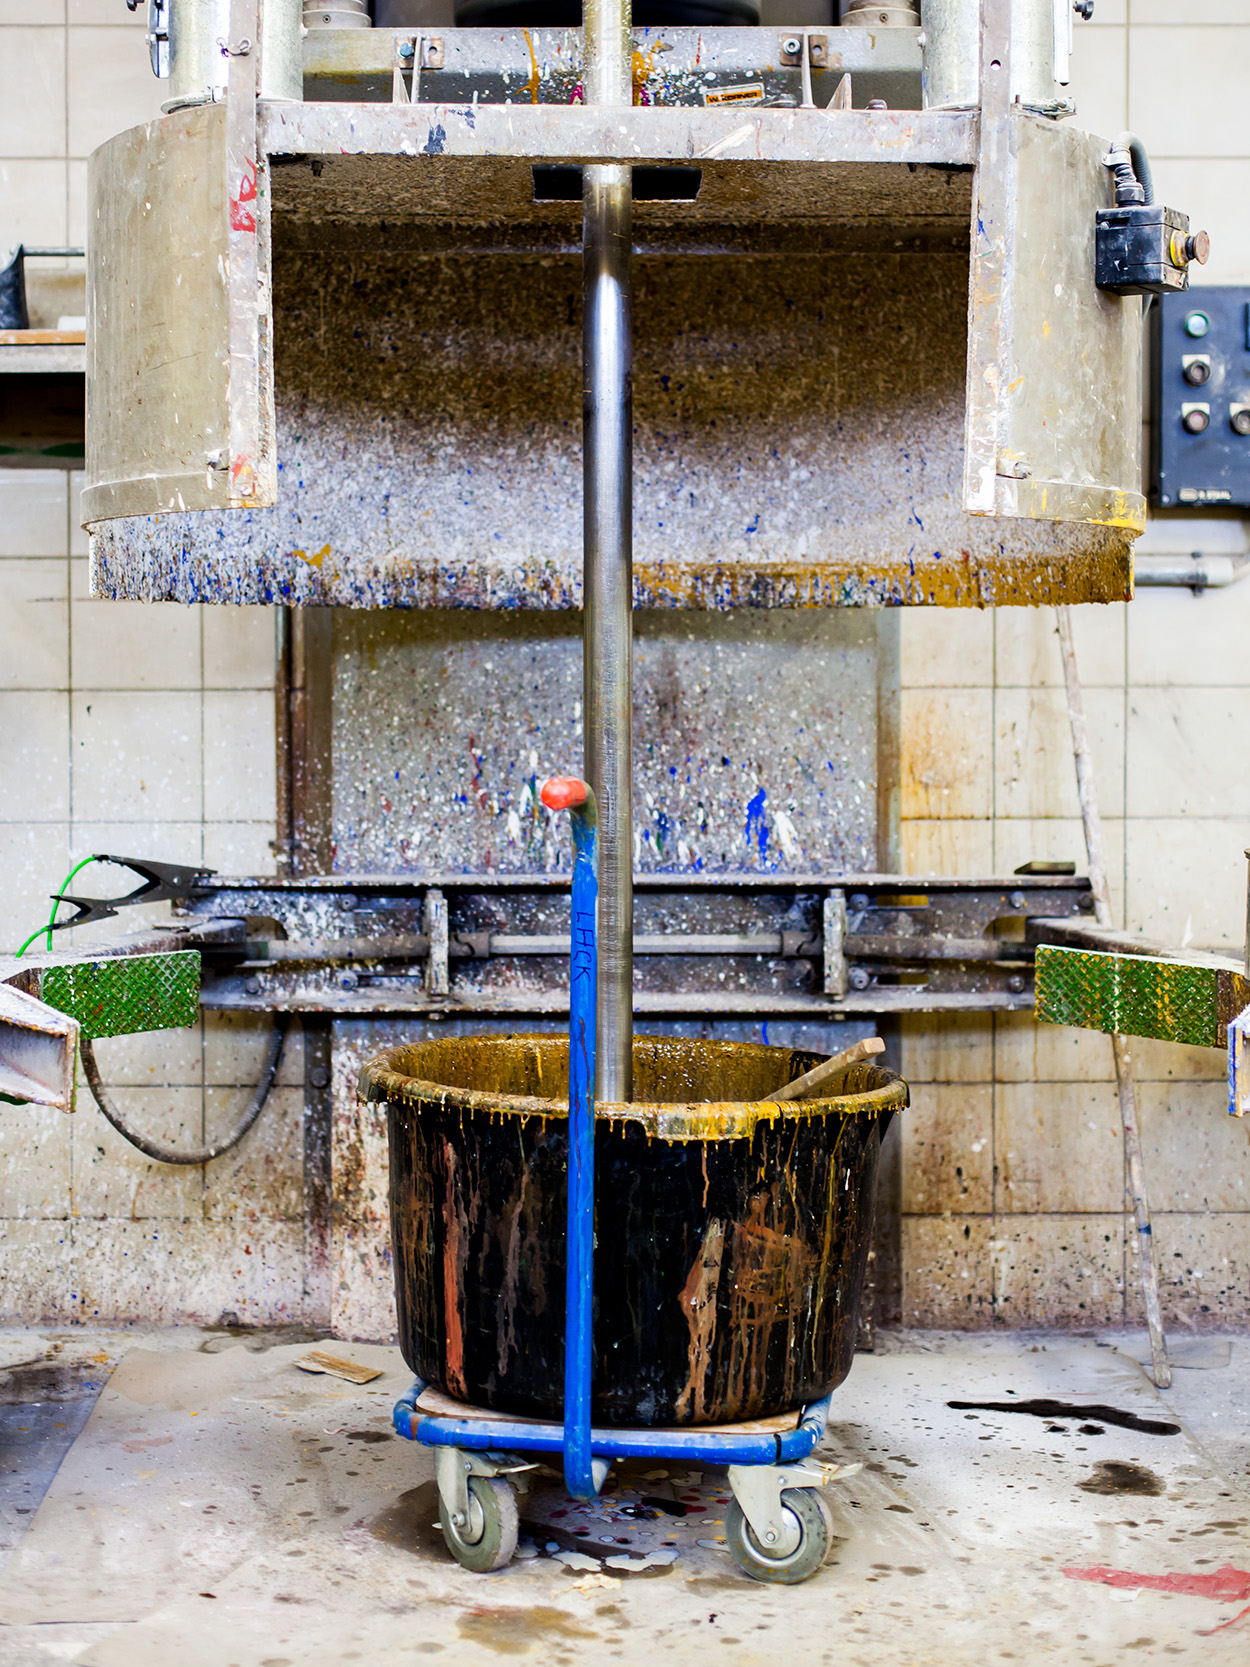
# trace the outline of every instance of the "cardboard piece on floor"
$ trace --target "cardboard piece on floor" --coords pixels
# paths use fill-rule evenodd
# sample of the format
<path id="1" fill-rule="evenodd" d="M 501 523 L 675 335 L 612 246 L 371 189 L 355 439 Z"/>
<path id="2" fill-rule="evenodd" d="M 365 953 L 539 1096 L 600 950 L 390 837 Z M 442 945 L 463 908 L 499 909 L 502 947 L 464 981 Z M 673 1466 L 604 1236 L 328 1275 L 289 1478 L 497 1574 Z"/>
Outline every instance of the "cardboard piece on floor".
<path id="1" fill-rule="evenodd" d="M 295 1361 L 296 1368 L 307 1373 L 332 1375 L 360 1385 L 366 1384 L 383 1375 L 381 1369 L 364 1365 L 323 1351 L 314 1351 Z"/>

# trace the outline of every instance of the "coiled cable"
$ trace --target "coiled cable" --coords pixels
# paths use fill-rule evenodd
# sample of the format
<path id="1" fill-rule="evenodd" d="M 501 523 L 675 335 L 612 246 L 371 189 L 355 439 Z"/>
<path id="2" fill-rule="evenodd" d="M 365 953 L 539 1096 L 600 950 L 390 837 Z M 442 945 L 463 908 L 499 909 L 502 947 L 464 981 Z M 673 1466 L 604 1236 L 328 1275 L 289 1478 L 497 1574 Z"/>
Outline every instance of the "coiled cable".
<path id="1" fill-rule="evenodd" d="M 87 1083 L 102 1114 L 124 1139 L 151 1159 L 168 1165 L 199 1166 L 220 1157 L 238 1145 L 256 1122 L 267 1100 L 277 1074 L 290 1021 L 289 1013 L 275 1013 L 261 1074 L 242 1117 L 228 1136 L 212 1145 L 188 1152 L 176 1150 L 137 1133 L 128 1126 L 115 1106 L 102 1082 L 91 1040 L 80 1039 L 80 1054 Z"/>

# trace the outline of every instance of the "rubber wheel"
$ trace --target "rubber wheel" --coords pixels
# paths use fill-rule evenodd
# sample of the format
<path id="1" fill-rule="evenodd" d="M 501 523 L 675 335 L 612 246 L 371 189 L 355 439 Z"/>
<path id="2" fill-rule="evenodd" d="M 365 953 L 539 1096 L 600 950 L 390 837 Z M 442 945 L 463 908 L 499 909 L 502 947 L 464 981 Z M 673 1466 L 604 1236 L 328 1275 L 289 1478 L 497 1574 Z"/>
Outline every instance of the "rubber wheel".
<path id="1" fill-rule="evenodd" d="M 445 1504 L 441 1505 L 440 1514 L 443 1535 L 449 1550 L 462 1567 L 474 1572 L 489 1572 L 506 1566 L 514 1556 L 518 1535 L 518 1511 L 514 1489 L 506 1479 L 471 1476 L 467 1479 L 470 1522 L 460 1530 L 450 1523 L 450 1513 Z"/>
<path id="2" fill-rule="evenodd" d="M 829 1554 L 833 1540 L 833 1522 L 824 1499 L 818 1489 L 786 1489 L 781 1496 L 783 1511 L 796 1521 L 800 1532 L 799 1545 L 787 1555 L 777 1557 L 759 1543 L 736 1498 L 732 1499 L 726 1511 L 725 1530 L 728 1548 L 738 1566 L 753 1579 L 769 1583 L 796 1584 L 806 1580 L 820 1568 Z"/>

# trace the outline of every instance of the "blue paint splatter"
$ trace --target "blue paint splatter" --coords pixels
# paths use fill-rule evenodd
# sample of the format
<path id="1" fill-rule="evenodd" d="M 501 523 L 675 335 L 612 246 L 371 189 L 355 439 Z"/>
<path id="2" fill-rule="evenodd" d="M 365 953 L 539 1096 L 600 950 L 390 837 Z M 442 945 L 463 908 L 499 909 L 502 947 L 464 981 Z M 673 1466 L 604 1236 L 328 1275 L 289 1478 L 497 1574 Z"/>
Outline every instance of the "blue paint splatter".
<path id="1" fill-rule="evenodd" d="M 765 858 L 768 842 L 769 832 L 764 813 L 766 790 L 761 787 L 748 803 L 745 830 L 745 837 L 748 847 L 756 842 L 761 859 Z"/>

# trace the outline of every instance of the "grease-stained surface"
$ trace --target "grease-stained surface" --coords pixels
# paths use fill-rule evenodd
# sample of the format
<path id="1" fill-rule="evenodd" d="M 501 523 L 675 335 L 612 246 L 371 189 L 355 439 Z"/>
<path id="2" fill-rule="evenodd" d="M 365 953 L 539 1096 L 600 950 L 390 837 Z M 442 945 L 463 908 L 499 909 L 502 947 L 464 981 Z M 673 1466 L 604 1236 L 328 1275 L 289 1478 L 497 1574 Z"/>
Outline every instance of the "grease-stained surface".
<path id="1" fill-rule="evenodd" d="M 511 1660 L 574 1661 L 593 1667 L 655 1658 L 755 1667 L 779 1657 L 854 1667 L 946 1667 L 1015 1659 L 1078 1667 L 1160 1658 L 1209 1667 L 1241 1667 L 1246 1655 L 1250 1420 L 1236 1392 L 1250 1345 L 1239 1336 L 1161 1395 L 1124 1353 L 1059 1334 L 983 1340 L 919 1333 L 885 1335 L 877 1356 L 859 1356 L 839 1392 L 820 1458 L 865 1466 L 827 1491 L 836 1531 L 831 1561 L 805 1586 L 766 1589 L 740 1574 L 724 1550 L 724 1472 L 661 1462 L 618 1470 L 596 1509 L 571 1508 L 544 1474 L 520 1501 L 521 1555 L 504 1571 L 487 1577 L 460 1570 L 442 1546 L 430 1455 L 392 1435 L 388 1409 L 407 1381 L 395 1349 L 337 1345 L 387 1374 L 365 1388 L 297 1371 L 307 1345 L 259 1337 L 259 1351 L 197 1332 L 136 1338 L 0 1578 L 0 1662 L 29 1667 L 74 1660 L 88 1667 L 334 1666 L 358 1658 L 408 1664 L 440 1657 L 461 1667 Z M 1049 1398 L 1071 1409 L 1051 1419 L 950 1408 L 950 1400 L 1001 1402 Z M 1144 1433 L 1100 1423 L 1081 1409 L 1103 1404 L 1179 1433 Z M 97 1334 L 97 1351 L 116 1359 L 122 1338 Z M 1204 1437 L 1217 1426 L 1227 1445 L 1216 1457 Z M 1121 1491 L 1089 1491 L 1089 1480 L 1115 1481 Z"/>
<path id="2" fill-rule="evenodd" d="M 875 869 L 877 865 L 878 625 L 868 614 L 813 610 L 783 615 L 750 612 L 724 616 L 645 612 L 635 617 L 635 866 L 659 870 Z M 538 801 L 538 786 L 582 756 L 582 642 L 577 618 L 525 613 L 450 615 L 355 612 L 338 617 L 335 630 L 334 819 L 336 867 L 340 872 L 549 871 L 571 865 L 568 831 Z"/>
<path id="3" fill-rule="evenodd" d="M 791 253 L 778 257 L 639 258 L 634 279 L 634 599 L 640 607 L 798 606 L 904 602 L 970 606 L 1125 598 L 1131 590 L 1127 536 L 1118 529 L 965 516 L 962 505 L 967 266 L 963 255 L 845 254 L 837 260 Z M 274 299 L 279 501 L 273 510 L 175 515 L 110 522 L 93 539 L 93 581 L 99 595 L 234 603 L 285 600 L 362 607 L 576 608 L 580 602 L 582 514 L 580 261 L 566 256 L 318 256 L 288 251 L 276 262 Z"/>
<path id="4" fill-rule="evenodd" d="M 595 1415 L 611 1423 L 704 1423 L 774 1415 L 819 1398 L 844 1378 L 853 1358 L 882 1131 L 907 1097 L 902 1080 L 876 1064 L 851 1065 L 832 1081 L 831 1097 L 778 1105 L 766 1096 L 819 1061 L 815 1053 L 737 1043 L 638 1037 L 634 1041 L 636 1103 L 596 1108 Z M 563 1314 L 568 1050 L 557 1036 L 431 1041 L 378 1056 L 361 1073 L 361 1095 L 387 1105 L 390 1134 L 390 1201 L 400 1344 L 417 1375 L 461 1398 L 527 1416 L 558 1416 L 564 1365 Z"/>

